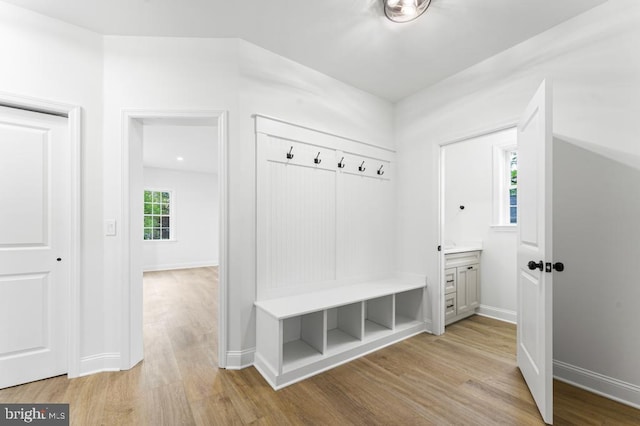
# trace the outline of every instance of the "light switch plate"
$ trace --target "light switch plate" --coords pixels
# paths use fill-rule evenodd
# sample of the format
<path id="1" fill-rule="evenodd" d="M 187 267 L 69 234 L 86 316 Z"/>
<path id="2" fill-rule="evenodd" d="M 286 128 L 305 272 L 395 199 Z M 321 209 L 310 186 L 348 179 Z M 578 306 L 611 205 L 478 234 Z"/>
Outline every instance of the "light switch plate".
<path id="1" fill-rule="evenodd" d="M 105 224 L 105 235 L 108 236 L 114 236 L 117 234 L 116 229 L 116 220 L 107 220 Z"/>

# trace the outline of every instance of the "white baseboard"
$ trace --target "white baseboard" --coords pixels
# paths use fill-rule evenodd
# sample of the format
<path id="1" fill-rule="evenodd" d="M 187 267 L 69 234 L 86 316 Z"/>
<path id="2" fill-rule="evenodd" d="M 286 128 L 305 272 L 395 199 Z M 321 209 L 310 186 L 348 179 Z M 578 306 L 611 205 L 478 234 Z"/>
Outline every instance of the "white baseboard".
<path id="1" fill-rule="evenodd" d="M 425 332 L 430 333 L 428 334 L 433 334 L 433 324 L 431 319 L 427 319 L 426 321 L 425 319 Z"/>
<path id="2" fill-rule="evenodd" d="M 517 320 L 517 312 L 500 308 L 493 307 L 485 305 L 481 305 L 477 308 L 476 313 L 478 315 L 483 316 L 507 322 L 514 324 L 516 324 Z"/>
<path id="3" fill-rule="evenodd" d="M 148 265 L 143 267 L 143 272 L 160 271 L 169 270 L 184 269 L 204 267 L 211 267 L 218 266 L 218 260 L 214 261 L 210 261 L 188 262 L 168 264 Z"/>
<path id="4" fill-rule="evenodd" d="M 616 379 L 588 370 L 568 364 L 554 359 L 554 377 L 558 380 L 572 385 L 602 396 L 636 408 L 640 409 L 640 386 L 632 384 Z"/>
<path id="5" fill-rule="evenodd" d="M 241 351 L 227 351 L 227 362 L 226 369 L 233 370 L 237 370 L 249 367 L 254 364 L 255 353 L 256 347 Z"/>
<path id="6" fill-rule="evenodd" d="M 80 371 L 78 377 L 108 371 L 120 371 L 120 353 L 102 353 L 81 358 L 80 363 Z"/>

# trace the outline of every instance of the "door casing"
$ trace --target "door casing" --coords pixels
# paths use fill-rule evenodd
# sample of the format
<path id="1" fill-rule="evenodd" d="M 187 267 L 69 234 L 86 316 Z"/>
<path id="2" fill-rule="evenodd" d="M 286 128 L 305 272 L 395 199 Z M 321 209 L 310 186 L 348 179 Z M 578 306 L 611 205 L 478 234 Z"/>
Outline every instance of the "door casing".
<path id="1" fill-rule="evenodd" d="M 219 213 L 219 283 L 218 298 L 219 302 L 218 315 L 218 363 L 221 368 L 226 368 L 227 342 L 227 316 L 228 232 L 228 169 L 227 110 L 124 110 L 122 114 L 122 150 L 123 154 L 122 175 L 122 199 L 123 203 L 122 226 L 122 319 L 120 357 L 120 368 L 124 370 L 131 368 L 143 359 L 142 286 L 142 269 L 141 250 L 134 249 L 142 244 L 141 234 L 131 226 L 139 196 L 130 190 L 138 171 L 142 169 L 142 136 L 140 128 L 145 119 L 211 119 L 217 121 L 218 135 Z"/>
<path id="2" fill-rule="evenodd" d="M 516 116 L 500 124 L 460 137 L 443 142 L 438 144 L 439 155 L 438 162 L 438 226 L 438 243 L 442 249 L 444 242 L 445 214 L 444 215 L 445 203 L 445 147 L 457 143 L 463 142 L 516 127 L 518 121 Z M 438 280 L 433 292 L 432 309 L 433 335 L 440 335 L 445 333 L 445 311 L 444 309 L 445 281 L 444 267 L 445 263 L 444 250 L 438 251 Z"/>

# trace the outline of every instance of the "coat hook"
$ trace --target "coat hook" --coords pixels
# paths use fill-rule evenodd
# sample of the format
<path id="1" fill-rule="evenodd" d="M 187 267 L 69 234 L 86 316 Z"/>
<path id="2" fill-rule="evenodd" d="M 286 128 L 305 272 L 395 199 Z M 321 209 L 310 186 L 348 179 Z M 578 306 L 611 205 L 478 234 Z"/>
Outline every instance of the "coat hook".
<path id="1" fill-rule="evenodd" d="M 293 146 L 291 146 L 290 151 L 286 154 L 286 158 L 289 159 L 293 159 L 294 155 L 292 153 Z"/>
<path id="2" fill-rule="evenodd" d="M 382 164 L 378 170 L 377 169 L 377 174 L 381 176 L 382 174 L 383 176 L 385 172 L 382 170 L 383 166 Z"/>
<path id="3" fill-rule="evenodd" d="M 343 168 L 345 167 L 344 158 L 343 156 L 342 158 L 338 164 L 338 168 Z"/>
<path id="4" fill-rule="evenodd" d="M 319 158 L 320 154 L 320 153 L 319 151 L 317 155 L 315 159 L 314 157 L 314 163 L 316 164 L 320 164 L 322 160 Z"/>
<path id="5" fill-rule="evenodd" d="M 360 172 L 364 172 L 366 169 L 364 166 L 363 168 L 365 161 L 362 161 L 361 165 L 358 168 L 358 169 Z"/>

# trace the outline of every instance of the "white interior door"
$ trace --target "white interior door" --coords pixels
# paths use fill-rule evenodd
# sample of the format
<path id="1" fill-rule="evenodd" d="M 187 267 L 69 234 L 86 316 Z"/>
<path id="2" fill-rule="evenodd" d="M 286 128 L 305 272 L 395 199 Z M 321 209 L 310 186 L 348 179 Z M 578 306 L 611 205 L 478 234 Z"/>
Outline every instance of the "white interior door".
<path id="1" fill-rule="evenodd" d="M 15 109 L 0 107 L 0 371 L 0 388 L 67 373 L 67 313 L 70 270 L 68 266 L 70 253 L 70 179 L 71 163 L 67 118 Z"/>
<path id="2" fill-rule="evenodd" d="M 517 261 L 518 265 L 517 296 L 517 362 L 545 422 L 551 425 L 553 420 L 552 343 L 552 274 L 545 272 L 545 259 L 552 259 L 552 183 L 551 179 L 552 161 L 552 105 L 551 88 L 544 80 L 527 107 L 518 125 L 518 246 Z"/>

